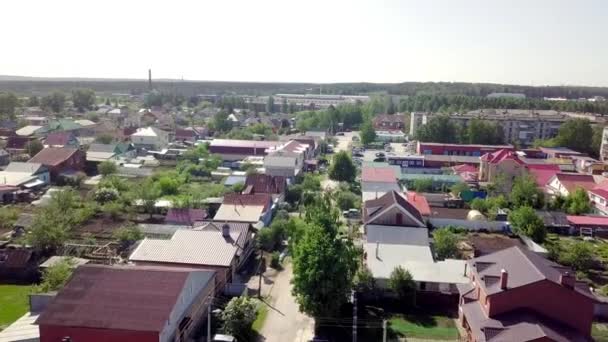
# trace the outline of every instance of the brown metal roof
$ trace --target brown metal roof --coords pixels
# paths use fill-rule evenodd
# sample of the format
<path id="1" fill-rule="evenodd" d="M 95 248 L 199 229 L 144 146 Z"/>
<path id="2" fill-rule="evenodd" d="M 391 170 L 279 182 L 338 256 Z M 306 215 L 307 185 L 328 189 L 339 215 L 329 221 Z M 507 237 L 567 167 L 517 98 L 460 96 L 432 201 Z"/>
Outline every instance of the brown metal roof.
<path id="1" fill-rule="evenodd" d="M 71 279 L 35 322 L 40 325 L 62 326 L 141 331 L 154 331 L 159 332 L 164 328 L 189 275 L 192 270 L 185 269 L 150 267 L 117 267 L 94 265 L 83 265 L 76 269 Z M 213 272 L 208 270 L 210 274 L 209 279 L 213 278 Z"/>
<path id="2" fill-rule="evenodd" d="M 50 165 L 52 166 L 57 165 L 69 159 L 69 158 L 80 150 L 73 148 L 67 148 L 63 147 L 61 148 L 46 148 L 42 150 L 27 162 L 34 163 L 40 163 L 44 165 Z"/>
<path id="3" fill-rule="evenodd" d="M 284 193 L 286 186 L 286 178 L 282 176 L 274 176 L 262 174 L 253 174 L 247 176 L 245 184 L 247 187 L 251 186 L 249 193 L 281 194 Z"/>
<path id="4" fill-rule="evenodd" d="M 364 205 L 363 216 L 363 222 L 365 223 L 369 222 L 378 216 L 385 209 L 395 204 L 399 206 L 416 218 L 419 222 L 424 222 L 422 216 L 415 206 L 410 203 L 400 194 L 393 190 L 376 199 L 366 201 Z"/>

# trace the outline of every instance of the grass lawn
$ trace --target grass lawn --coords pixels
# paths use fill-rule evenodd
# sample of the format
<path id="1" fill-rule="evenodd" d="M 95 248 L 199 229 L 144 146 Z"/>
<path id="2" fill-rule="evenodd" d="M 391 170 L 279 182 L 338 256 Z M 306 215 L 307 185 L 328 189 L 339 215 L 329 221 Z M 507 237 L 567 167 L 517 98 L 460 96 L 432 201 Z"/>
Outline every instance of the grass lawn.
<path id="1" fill-rule="evenodd" d="M 392 334 L 401 337 L 411 337 L 416 338 L 444 340 L 457 339 L 459 338 L 459 334 L 452 318 L 441 316 L 415 315 L 411 315 L 396 315 L 389 319 L 389 329 Z"/>
<path id="2" fill-rule="evenodd" d="M 594 323 L 592 327 L 592 336 L 595 342 L 608 342 L 608 324 L 604 323 Z"/>
<path id="3" fill-rule="evenodd" d="M 12 323 L 25 314 L 28 310 L 28 295 L 31 291 L 31 285 L 0 285 L 0 331 Z"/>
<path id="4" fill-rule="evenodd" d="M 268 306 L 264 303 L 260 302 L 259 309 L 258 307 L 257 315 L 256 319 L 252 325 L 252 328 L 254 331 L 259 333 L 264 324 L 266 318 L 268 313 Z"/>

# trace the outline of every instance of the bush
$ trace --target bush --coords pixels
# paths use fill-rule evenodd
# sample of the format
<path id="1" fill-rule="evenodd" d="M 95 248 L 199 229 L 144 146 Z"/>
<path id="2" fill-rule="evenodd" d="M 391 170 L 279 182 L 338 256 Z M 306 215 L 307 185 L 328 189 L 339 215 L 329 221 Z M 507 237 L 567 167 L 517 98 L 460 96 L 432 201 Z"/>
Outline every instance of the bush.
<path id="1" fill-rule="evenodd" d="M 106 187 L 108 188 L 101 188 L 95 191 L 94 195 L 93 196 L 94 200 L 98 203 L 103 204 L 113 201 L 114 201 L 119 198 L 119 193 L 117 189 Z"/>
<path id="2" fill-rule="evenodd" d="M 120 203 L 116 202 L 109 202 L 102 206 L 102 211 L 110 216 L 111 219 L 115 221 L 119 219 L 121 214 L 123 210 L 123 206 Z"/>
<path id="3" fill-rule="evenodd" d="M 276 251 L 271 254 L 271 259 L 270 266 L 275 269 L 280 269 L 281 267 L 280 260 L 280 256 L 279 252 Z"/>
<path id="4" fill-rule="evenodd" d="M 104 177 L 113 174 L 117 172 L 117 167 L 115 163 L 111 161 L 102 161 L 98 166 L 98 172 Z"/>
<path id="5" fill-rule="evenodd" d="M 275 219 L 269 227 L 261 229 L 258 234 L 258 245 L 264 250 L 269 252 L 275 250 L 281 243 L 286 237 L 288 228 L 289 221 L 281 219 Z"/>
<path id="6" fill-rule="evenodd" d="M 120 242 L 122 249 L 126 248 L 135 242 L 140 240 L 144 238 L 144 235 L 138 227 L 133 225 L 129 225 L 120 228 L 113 233 L 113 237 Z"/>
<path id="7" fill-rule="evenodd" d="M 339 191 L 336 195 L 336 202 L 338 206 L 341 210 L 347 210 L 353 208 L 359 208 L 360 206 L 360 198 L 353 193 L 348 191 Z"/>
<path id="8" fill-rule="evenodd" d="M 413 187 L 416 192 L 429 192 L 433 190 L 433 183 L 432 179 L 428 178 L 423 178 L 425 179 L 416 179 L 413 183 Z"/>

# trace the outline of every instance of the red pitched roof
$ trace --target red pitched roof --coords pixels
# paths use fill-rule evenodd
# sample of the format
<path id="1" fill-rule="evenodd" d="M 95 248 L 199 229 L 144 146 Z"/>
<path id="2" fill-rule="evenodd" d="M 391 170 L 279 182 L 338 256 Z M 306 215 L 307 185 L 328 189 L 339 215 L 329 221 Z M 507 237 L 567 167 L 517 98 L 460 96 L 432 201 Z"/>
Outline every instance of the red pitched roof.
<path id="1" fill-rule="evenodd" d="M 264 193 L 269 194 L 280 194 L 284 193 L 287 184 L 286 182 L 286 178 L 282 176 L 273 176 L 262 174 L 253 174 L 246 177 L 244 194 Z"/>
<path id="2" fill-rule="evenodd" d="M 520 164 L 524 164 L 523 162 L 517 155 L 514 151 L 507 149 L 501 149 L 492 153 L 483 154 L 482 158 L 483 160 L 487 160 L 490 163 L 494 164 L 499 163 L 505 160 L 513 160 Z"/>
<path id="3" fill-rule="evenodd" d="M 64 147 L 60 148 L 46 148 L 42 150 L 27 162 L 34 163 L 39 163 L 44 165 L 48 165 L 52 166 L 57 165 L 67 160 L 80 150 L 73 148 L 67 148 Z"/>
<path id="4" fill-rule="evenodd" d="M 85 265 L 77 268 L 70 280 L 35 322 L 40 325 L 80 327 L 137 331 L 147 331 L 160 332 L 165 327 L 170 316 L 192 270 L 172 268 L 148 267 L 124 267 L 93 265 Z"/>
<path id="5" fill-rule="evenodd" d="M 470 172 L 478 172 L 478 168 L 475 166 L 468 164 L 461 164 L 459 165 L 453 166 L 452 169 L 455 173 Z"/>
<path id="6" fill-rule="evenodd" d="M 430 216 L 431 214 L 431 210 L 429 205 L 428 202 L 425 197 L 417 193 L 412 191 L 408 191 L 407 194 L 407 200 L 419 211 L 421 215 L 426 216 Z"/>
<path id="7" fill-rule="evenodd" d="M 526 166 L 529 172 L 535 179 L 537 186 L 544 187 L 554 175 L 560 172 L 559 166 L 554 164 L 529 164 Z"/>
<path id="8" fill-rule="evenodd" d="M 223 204 L 235 205 L 246 206 L 264 206 L 264 212 L 268 209 L 272 201 L 272 197 L 268 194 L 264 194 L 260 193 L 256 194 L 245 194 L 233 193 L 229 193 L 224 195 Z"/>
<path id="9" fill-rule="evenodd" d="M 567 215 L 567 219 L 570 224 L 586 226 L 597 227 L 603 226 L 604 227 L 608 227 L 608 216 L 581 216 Z"/>
<path id="10" fill-rule="evenodd" d="M 572 192 L 576 190 L 576 188 L 581 188 L 585 190 L 590 190 L 596 186 L 595 180 L 592 175 L 579 174 L 573 173 L 558 173 L 554 175 L 560 182 L 568 191 L 568 192 Z"/>
<path id="11" fill-rule="evenodd" d="M 390 167 L 363 167 L 361 175 L 361 182 L 381 182 L 396 183 L 397 176 L 394 168 Z"/>
<path id="12" fill-rule="evenodd" d="M 595 188 L 588 191 L 590 193 L 592 193 L 596 195 L 605 199 L 608 199 L 608 190 L 603 188 Z"/>

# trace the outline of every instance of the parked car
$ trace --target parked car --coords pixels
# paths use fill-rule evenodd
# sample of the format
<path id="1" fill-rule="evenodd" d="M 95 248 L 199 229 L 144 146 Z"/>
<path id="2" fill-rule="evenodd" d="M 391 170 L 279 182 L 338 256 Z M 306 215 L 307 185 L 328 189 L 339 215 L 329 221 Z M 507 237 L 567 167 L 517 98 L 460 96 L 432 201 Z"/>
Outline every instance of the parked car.
<path id="1" fill-rule="evenodd" d="M 359 152 L 354 152 L 353 155 L 353 157 L 358 157 L 362 158 L 364 157 L 363 153 Z"/>
<path id="2" fill-rule="evenodd" d="M 381 152 L 377 152 L 375 155 L 375 157 L 385 157 L 385 153 Z"/>
<path id="3" fill-rule="evenodd" d="M 352 141 L 359 141 L 360 140 L 358 136 L 354 135 L 353 137 L 352 135 Z"/>
<path id="4" fill-rule="evenodd" d="M 384 157 L 379 157 L 377 158 L 376 158 L 372 161 L 377 162 L 386 162 L 386 158 Z"/>
<path id="5" fill-rule="evenodd" d="M 212 342 L 237 342 L 236 338 L 230 335 L 218 334 L 217 334 L 213 336 Z"/>
<path id="6" fill-rule="evenodd" d="M 344 132 L 338 132 L 337 131 L 336 136 L 344 136 L 345 135 Z"/>
<path id="7" fill-rule="evenodd" d="M 351 209 L 343 211 L 343 216 L 346 218 L 355 219 L 360 218 L 360 213 L 359 209 L 353 208 L 351 208 Z"/>

